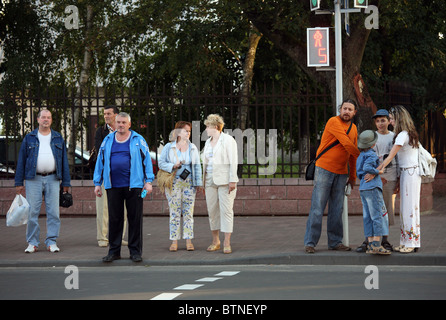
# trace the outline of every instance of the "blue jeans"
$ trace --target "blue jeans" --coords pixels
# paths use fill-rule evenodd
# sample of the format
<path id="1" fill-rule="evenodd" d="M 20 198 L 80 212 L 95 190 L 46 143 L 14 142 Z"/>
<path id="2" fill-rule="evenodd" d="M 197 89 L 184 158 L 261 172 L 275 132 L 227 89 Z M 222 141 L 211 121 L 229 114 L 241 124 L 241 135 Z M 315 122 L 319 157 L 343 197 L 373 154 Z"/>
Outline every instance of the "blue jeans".
<path id="1" fill-rule="evenodd" d="M 387 210 L 384 202 L 382 192 L 380 188 L 374 188 L 370 190 L 361 190 L 360 195 L 363 206 L 363 217 L 364 231 L 365 237 L 370 237 L 377 236 L 381 237 L 384 235 L 388 235 L 388 221 Z"/>
<path id="2" fill-rule="evenodd" d="M 323 214 L 328 201 L 327 227 L 328 247 L 333 248 L 342 243 L 343 237 L 343 231 L 342 216 L 346 182 L 347 184 L 348 174 L 336 174 L 316 166 L 315 173 L 315 182 L 312 195 L 311 207 L 306 227 L 306 232 L 304 240 L 305 246 L 316 247 L 321 235 Z"/>
<path id="3" fill-rule="evenodd" d="M 39 216 L 42 203 L 42 195 L 44 195 L 47 220 L 47 234 L 45 242 L 47 247 L 55 243 L 59 235 L 60 226 L 59 205 L 60 182 L 55 174 L 51 175 L 45 176 L 36 175 L 34 179 L 29 180 L 25 180 L 26 198 L 30 205 L 30 210 L 29 219 L 26 232 L 26 239 L 28 243 L 37 247 L 39 245 L 40 227 L 38 221 Z"/>

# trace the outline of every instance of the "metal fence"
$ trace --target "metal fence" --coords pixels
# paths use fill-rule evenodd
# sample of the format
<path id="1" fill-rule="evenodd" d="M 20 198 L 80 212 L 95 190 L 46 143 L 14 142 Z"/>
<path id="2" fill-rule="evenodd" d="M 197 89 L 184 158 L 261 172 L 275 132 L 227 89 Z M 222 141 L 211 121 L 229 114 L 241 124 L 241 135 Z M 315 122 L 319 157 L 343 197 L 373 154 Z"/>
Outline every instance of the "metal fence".
<path id="1" fill-rule="evenodd" d="M 132 129 L 143 135 L 149 144 L 156 162 L 162 146 L 168 142 L 169 134 L 177 121 L 182 120 L 193 122 L 192 140 L 201 150 L 207 137 L 203 121 L 210 113 L 218 113 L 224 118 L 225 124 L 224 130 L 233 135 L 239 143 L 239 176 L 243 178 L 286 177 L 300 177 L 311 155 L 315 153 L 324 124 L 333 113 L 333 109 L 329 92 L 319 87 L 308 85 L 303 88 L 296 89 L 289 87 L 263 84 L 254 86 L 249 97 L 241 97 L 238 88 L 230 86 L 211 86 L 205 89 L 188 88 L 180 89 L 163 86 L 155 87 L 110 89 L 106 87 L 95 87 L 79 93 L 76 88 L 50 88 L 33 90 L 25 89 L 0 97 L 0 115 L 2 122 L 0 151 L 2 171 L 1 178 L 13 178 L 20 142 L 25 135 L 37 127 L 36 117 L 39 110 L 45 108 L 51 110 L 53 115 L 53 129 L 62 133 L 69 149 L 70 167 L 73 179 L 92 179 L 92 170 L 88 166 L 89 150 L 93 148 L 95 129 L 103 123 L 103 106 L 112 104 L 132 115 Z"/>
<path id="2" fill-rule="evenodd" d="M 81 92 L 74 88 L 25 89 L 0 95 L 0 179 L 13 179 L 21 141 L 25 135 L 37 127 L 37 112 L 44 108 L 51 110 L 53 115 L 53 129 L 62 133 L 68 147 L 72 179 L 83 180 L 92 180 L 93 170 L 88 167 L 89 151 L 93 148 L 95 129 L 103 123 L 103 106 L 116 105 L 120 110 L 128 112 L 132 119 L 132 129 L 143 135 L 151 148 L 154 166 L 156 165 L 162 146 L 168 142 L 170 133 L 176 122 L 181 120 L 193 122 L 191 139 L 201 151 L 206 139 L 204 120 L 210 113 L 218 113 L 224 118 L 225 124 L 224 130 L 234 136 L 239 146 L 239 178 L 282 178 L 301 177 L 310 158 L 314 156 L 326 121 L 335 113 L 328 90 L 308 83 L 299 88 L 264 83 L 254 85 L 248 98 L 243 97 L 238 88 L 229 85 L 211 86 L 207 88 L 173 88 L 165 86 L 146 86 L 142 88 L 126 88 L 94 87 Z M 370 94 L 378 108 L 386 108 L 401 103 L 410 109 L 415 107 L 410 87 L 386 83 L 382 90 Z M 421 132 L 422 142 L 439 160 L 439 169 L 443 170 L 445 149 L 441 129 L 442 125 L 430 115 L 426 121 Z"/>

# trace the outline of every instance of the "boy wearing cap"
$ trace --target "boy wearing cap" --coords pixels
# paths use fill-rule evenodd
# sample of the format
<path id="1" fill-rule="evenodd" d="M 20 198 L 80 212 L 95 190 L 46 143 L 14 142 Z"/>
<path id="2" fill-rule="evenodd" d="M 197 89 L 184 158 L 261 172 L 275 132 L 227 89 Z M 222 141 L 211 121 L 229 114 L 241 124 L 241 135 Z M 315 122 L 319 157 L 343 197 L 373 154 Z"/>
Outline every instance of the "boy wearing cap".
<path id="1" fill-rule="evenodd" d="M 357 176 L 360 180 L 360 188 L 359 186 L 360 195 L 363 206 L 363 214 L 364 232 L 369 244 L 366 253 L 387 255 L 392 252 L 384 248 L 381 244 L 381 239 L 383 235 L 383 220 L 387 210 L 384 203 L 382 192 L 382 183 L 379 172 L 376 168 L 379 163 L 379 159 L 374 150 L 372 149 L 378 139 L 378 134 L 371 130 L 366 130 L 359 135 L 358 142 L 358 147 L 361 152 L 357 160 L 356 165 Z M 367 173 L 375 175 L 373 180 L 366 182 L 364 178 Z"/>
<path id="2" fill-rule="evenodd" d="M 373 148 L 377 154 L 381 164 L 387 157 L 394 144 L 394 133 L 388 129 L 390 124 L 390 120 L 388 111 L 384 109 L 379 109 L 373 117 L 377 129 L 378 139 L 376 144 Z M 383 183 L 383 195 L 386 206 L 388 210 L 388 217 L 389 225 L 393 225 L 394 223 L 395 200 L 396 196 L 395 190 L 397 186 L 398 177 L 397 172 L 397 157 L 395 157 L 389 165 L 385 168 L 384 173 L 380 176 Z"/>

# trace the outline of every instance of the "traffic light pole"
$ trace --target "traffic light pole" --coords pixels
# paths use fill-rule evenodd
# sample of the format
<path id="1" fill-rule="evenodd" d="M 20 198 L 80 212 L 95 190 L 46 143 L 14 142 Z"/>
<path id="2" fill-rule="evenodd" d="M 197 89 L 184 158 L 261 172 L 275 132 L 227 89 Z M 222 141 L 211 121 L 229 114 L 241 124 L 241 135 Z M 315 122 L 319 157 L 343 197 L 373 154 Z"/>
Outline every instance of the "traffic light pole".
<path id="1" fill-rule="evenodd" d="M 341 8 L 340 4 L 341 0 L 334 0 L 335 30 L 335 48 L 336 64 L 335 68 L 336 72 L 336 114 L 339 115 L 340 111 L 339 109 L 343 101 L 343 73 L 342 50 L 342 29 Z M 348 212 L 348 195 L 344 195 L 344 201 L 342 217 L 343 227 L 343 243 L 345 246 L 349 246 L 349 235 Z"/>
<path id="2" fill-rule="evenodd" d="M 336 99 L 336 115 L 340 115 L 340 107 L 343 101 L 343 72 L 342 49 L 342 21 L 341 14 L 358 13 L 363 4 L 360 6 L 355 3 L 355 8 L 349 9 L 348 6 L 348 1 L 344 3 L 346 8 L 341 9 L 341 0 L 334 0 L 335 33 L 335 55 Z M 344 233 L 343 242 L 344 246 L 349 246 L 348 214 L 348 196 L 350 193 L 351 189 L 347 191 L 347 186 L 346 188 L 346 193 L 344 197 L 344 203 L 342 216 L 343 228 L 344 226 L 343 235 Z M 315 5 L 315 14 L 333 14 L 333 11 L 325 10 L 319 10 L 319 2 L 310 2 L 310 7 Z M 364 7 L 367 7 L 367 1 L 365 0 Z M 330 69 L 325 67 L 324 71 Z M 324 68 L 319 68 L 321 72 Z M 348 24 L 345 28 L 348 29 Z"/>
<path id="3" fill-rule="evenodd" d="M 341 16 L 340 0 L 334 0 L 335 18 L 335 51 L 336 63 L 335 67 L 336 73 L 336 112 L 339 116 L 339 106 L 341 106 L 343 99 L 343 78 L 342 71 L 343 73 L 342 54 L 342 36 L 341 27 L 342 23 Z"/>

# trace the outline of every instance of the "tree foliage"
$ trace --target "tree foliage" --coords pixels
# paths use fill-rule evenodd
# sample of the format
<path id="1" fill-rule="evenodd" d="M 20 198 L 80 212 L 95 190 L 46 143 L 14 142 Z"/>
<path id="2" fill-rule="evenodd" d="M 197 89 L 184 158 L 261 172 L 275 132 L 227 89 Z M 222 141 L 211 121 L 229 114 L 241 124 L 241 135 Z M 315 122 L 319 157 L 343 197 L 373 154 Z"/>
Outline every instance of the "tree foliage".
<path id="1" fill-rule="evenodd" d="M 313 68 L 306 67 L 306 27 L 333 26 L 333 17 L 329 15 L 317 15 L 309 11 L 309 0 L 182 0 L 110 0 L 104 1 L 74 0 L 19 0 L 1 3 L 0 36 L 6 59 L 0 64 L 3 93 L 19 87 L 56 86 L 75 86 L 79 84 L 86 48 L 92 53 L 88 66 L 88 84 L 103 86 L 111 90 L 121 87 L 137 89 L 163 85 L 174 90 L 189 87 L 217 87 L 227 83 L 238 89 L 243 81 L 243 67 L 248 49 L 251 22 L 261 34 L 254 67 L 254 82 L 273 81 L 303 90 L 308 79 L 334 90 L 334 72 L 318 72 Z M 343 31 L 344 97 L 354 96 L 353 75 L 360 73 L 371 91 L 378 91 L 384 80 L 410 81 L 420 97 L 419 109 L 431 106 L 442 108 L 445 104 L 444 92 L 446 71 L 445 42 L 446 1 L 437 0 L 399 0 L 391 1 L 369 0 L 369 4 L 377 5 L 379 9 L 379 30 L 367 30 L 364 26 L 365 12 L 350 15 L 351 35 L 347 37 Z M 79 29 L 65 29 L 64 20 L 69 14 L 64 11 L 68 5 L 75 5 L 79 11 Z M 88 6 L 93 9 L 92 28 L 86 26 Z M 322 8 L 332 9 L 333 1 L 321 0 Z"/>

